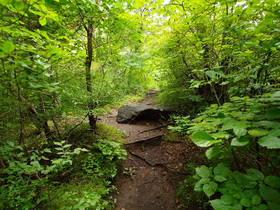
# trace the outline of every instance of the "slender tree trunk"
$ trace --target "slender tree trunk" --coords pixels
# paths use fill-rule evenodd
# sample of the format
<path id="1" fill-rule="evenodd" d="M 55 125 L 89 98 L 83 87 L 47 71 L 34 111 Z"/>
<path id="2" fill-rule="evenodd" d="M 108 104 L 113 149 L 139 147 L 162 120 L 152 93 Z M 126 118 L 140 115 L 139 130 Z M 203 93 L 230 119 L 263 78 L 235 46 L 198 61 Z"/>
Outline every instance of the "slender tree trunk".
<path id="1" fill-rule="evenodd" d="M 91 71 L 90 73 L 92 63 L 93 49 L 93 41 L 92 43 L 93 35 L 93 24 L 89 24 L 87 28 L 86 26 L 87 38 L 87 56 L 85 64 L 86 66 L 86 87 L 90 98 L 88 103 L 88 107 L 89 113 L 88 111 L 89 124 L 91 129 L 94 130 L 96 129 L 96 119 L 93 113 L 93 111 L 95 107 L 95 105 L 92 99 L 92 92 L 91 75 Z"/>

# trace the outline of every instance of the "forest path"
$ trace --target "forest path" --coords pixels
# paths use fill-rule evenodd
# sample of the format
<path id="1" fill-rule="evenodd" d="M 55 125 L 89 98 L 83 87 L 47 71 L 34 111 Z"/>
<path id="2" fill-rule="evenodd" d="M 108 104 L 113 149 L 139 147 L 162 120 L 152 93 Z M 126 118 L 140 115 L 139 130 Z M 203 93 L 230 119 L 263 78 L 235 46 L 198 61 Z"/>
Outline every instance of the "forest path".
<path id="1" fill-rule="evenodd" d="M 187 161 L 188 148 L 186 143 L 181 141 L 171 142 L 162 140 L 161 136 L 169 132 L 166 125 L 164 127 L 162 123 L 153 121 L 143 121 L 133 124 L 118 124 L 116 121 L 117 110 L 113 110 L 110 114 L 102 118 L 101 122 L 108 124 L 124 131 L 127 137 L 127 143 L 125 147 L 128 153 L 127 158 L 121 165 L 121 169 L 115 180 L 114 184 L 119 191 L 112 196 L 117 199 L 116 204 L 116 210 L 152 210 L 163 209 L 167 210 L 180 209 L 179 204 L 174 198 L 174 193 L 177 188 L 179 183 L 184 178 L 182 174 L 183 167 Z M 152 105 L 154 101 L 153 99 L 156 92 L 151 92 L 146 99 L 140 102 L 141 105 Z"/>

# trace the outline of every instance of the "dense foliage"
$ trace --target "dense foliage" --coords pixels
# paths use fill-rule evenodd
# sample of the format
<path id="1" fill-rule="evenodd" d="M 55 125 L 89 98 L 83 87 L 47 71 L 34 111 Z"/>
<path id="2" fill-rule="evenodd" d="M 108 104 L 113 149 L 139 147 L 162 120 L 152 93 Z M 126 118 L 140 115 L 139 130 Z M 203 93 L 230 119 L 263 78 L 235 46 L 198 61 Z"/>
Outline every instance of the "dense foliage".
<path id="1" fill-rule="evenodd" d="M 140 17 L 131 14 L 139 9 L 130 2 L 115 1 L 65 0 L 0 0 L 0 57 L 1 61 L 0 74 L 0 129 L 1 199 L 0 208 L 17 209 L 46 208 L 70 208 L 80 209 L 91 207 L 97 209 L 112 208 L 113 202 L 108 200 L 108 193 L 113 191 L 112 181 L 116 174 L 119 161 L 124 159 L 125 152 L 116 138 L 118 131 L 114 131 L 108 135 L 113 128 L 105 127 L 105 136 L 100 126 L 96 124 L 97 116 L 103 113 L 107 106 L 144 91 L 154 85 L 150 70 L 145 68 L 147 53 L 143 53 L 141 41 L 143 32 Z"/>
<path id="2" fill-rule="evenodd" d="M 114 137 L 103 135 L 101 127 L 109 132 L 111 128 L 96 124 L 98 115 L 103 113 L 107 106 L 158 85 L 161 91 L 158 99 L 160 103 L 176 107 L 182 116 L 175 117 L 176 123 L 171 129 L 189 137 L 198 147 L 207 147 L 206 156 L 210 161 L 196 168 L 194 189 L 206 193 L 214 209 L 279 209 L 279 163 L 280 111 L 279 107 L 280 69 L 280 4 L 279 0 L 190 0 L 186 1 L 116 0 L 0 0 L 0 85 L 0 125 L 1 205 L 11 209 L 50 208 L 68 208 L 68 203 L 74 208 L 110 208 L 114 204 L 106 197 L 113 188 L 111 182 L 116 173 L 116 165 L 126 154 Z"/>
<path id="3" fill-rule="evenodd" d="M 279 64 L 279 37 L 279 20 L 280 12 L 279 1 L 261 1 L 257 0 L 249 1 L 235 1 L 191 1 L 185 2 L 173 1 L 166 6 L 165 14 L 168 15 L 168 39 L 159 46 L 165 57 L 160 63 L 165 70 L 163 75 L 166 82 L 161 100 L 166 100 L 170 104 L 180 105 L 189 116 L 175 118 L 176 124 L 170 129 L 188 136 L 198 146 L 207 148 L 205 155 L 210 161 L 196 169 L 196 183 L 194 187 L 194 191 L 202 191 L 210 198 L 210 203 L 214 209 L 279 209 L 279 161 L 280 137 L 279 81 L 280 77 Z M 176 7 L 176 14 L 172 13 Z"/>

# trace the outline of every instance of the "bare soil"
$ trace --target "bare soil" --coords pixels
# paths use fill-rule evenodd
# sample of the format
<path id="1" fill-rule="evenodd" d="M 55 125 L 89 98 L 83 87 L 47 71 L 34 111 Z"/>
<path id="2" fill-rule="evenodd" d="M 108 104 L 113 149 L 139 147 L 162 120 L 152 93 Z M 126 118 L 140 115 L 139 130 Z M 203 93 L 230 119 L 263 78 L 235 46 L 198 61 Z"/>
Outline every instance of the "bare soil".
<path id="1" fill-rule="evenodd" d="M 180 183 L 184 178 L 184 167 L 188 161 L 192 158 L 192 154 L 198 153 L 197 147 L 178 138 L 176 141 L 167 141 L 163 140 L 162 136 L 168 133 L 166 122 L 148 121 L 143 121 L 132 124 L 120 124 L 116 122 L 117 110 L 112 110 L 109 115 L 102 117 L 101 122 L 108 124 L 124 131 L 127 137 L 127 142 L 125 146 L 128 154 L 127 160 L 123 162 L 120 168 L 120 172 L 116 178 L 114 184 L 119 191 L 112 196 L 116 199 L 115 210 L 151 210 L 164 209 L 166 210 L 181 209 L 180 201 L 174 198 L 174 193 Z M 154 96 L 157 92 L 152 92 L 139 104 L 146 105 L 152 105 Z"/>

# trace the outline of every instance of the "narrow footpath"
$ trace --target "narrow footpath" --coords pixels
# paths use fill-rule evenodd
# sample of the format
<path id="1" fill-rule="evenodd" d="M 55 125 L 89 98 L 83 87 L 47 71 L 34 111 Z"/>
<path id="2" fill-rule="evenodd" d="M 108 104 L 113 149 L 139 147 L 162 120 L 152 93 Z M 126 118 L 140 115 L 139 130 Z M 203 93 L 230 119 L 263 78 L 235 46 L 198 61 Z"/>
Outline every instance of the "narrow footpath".
<path id="1" fill-rule="evenodd" d="M 125 146 L 128 154 L 126 162 L 125 160 L 121 167 L 121 171 L 118 175 L 114 184 L 115 184 L 119 192 L 113 195 L 116 200 L 116 210 L 152 210 L 163 209 L 167 210 L 180 209 L 179 203 L 174 197 L 174 193 L 177 188 L 179 183 L 183 180 L 183 167 L 187 161 L 188 148 L 186 143 L 180 140 L 172 141 L 166 141 L 162 136 L 168 133 L 167 125 L 164 125 L 164 122 L 146 121 L 142 121 L 131 124 L 120 124 L 116 122 L 117 110 L 114 110 L 108 115 L 102 118 L 101 122 L 108 124 L 124 131 L 127 137 L 127 142 Z M 142 105 L 153 105 L 153 98 L 156 92 L 151 92 L 146 99 L 139 103 Z"/>

